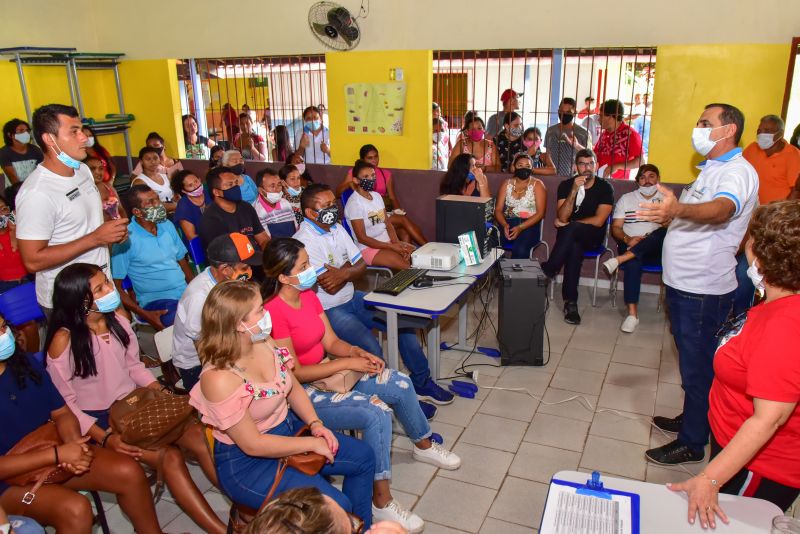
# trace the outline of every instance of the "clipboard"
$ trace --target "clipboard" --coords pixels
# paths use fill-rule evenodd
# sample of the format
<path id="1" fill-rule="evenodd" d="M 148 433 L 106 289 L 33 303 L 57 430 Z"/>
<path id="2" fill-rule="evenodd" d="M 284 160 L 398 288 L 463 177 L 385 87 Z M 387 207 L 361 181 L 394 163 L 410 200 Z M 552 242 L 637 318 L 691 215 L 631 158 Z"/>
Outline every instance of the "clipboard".
<path id="1" fill-rule="evenodd" d="M 640 509 L 640 498 L 639 494 L 605 488 L 600 480 L 600 474 L 596 471 L 592 473 L 592 479 L 585 484 L 552 478 L 539 530 L 540 534 L 551 534 L 559 531 L 551 526 L 551 522 L 557 519 L 556 514 L 562 514 L 564 510 L 556 510 L 559 504 L 555 502 L 553 489 L 575 488 L 575 494 L 590 498 L 600 499 L 600 502 L 608 500 L 615 501 L 614 496 L 621 497 L 629 501 L 629 528 L 621 531 L 615 528 L 610 531 L 616 534 L 620 532 L 629 532 L 633 534 L 640 534 L 640 524 L 641 520 Z M 584 532 L 596 532 L 590 529 Z"/>

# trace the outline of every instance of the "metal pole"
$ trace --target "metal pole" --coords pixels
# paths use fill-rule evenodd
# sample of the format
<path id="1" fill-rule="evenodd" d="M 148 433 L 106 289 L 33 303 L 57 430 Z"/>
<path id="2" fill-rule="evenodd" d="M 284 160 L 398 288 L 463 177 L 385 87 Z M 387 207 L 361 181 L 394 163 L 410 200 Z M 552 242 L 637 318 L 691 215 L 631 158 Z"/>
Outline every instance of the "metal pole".
<path id="1" fill-rule="evenodd" d="M 115 60 L 113 64 L 113 69 L 118 101 L 119 111 L 120 115 L 124 115 L 125 111 L 118 66 L 118 64 Z M 132 162 L 131 147 L 128 127 L 126 125 L 122 131 L 126 150 L 126 160 L 128 168 L 128 173 L 132 173 L 133 167 Z M 76 73 L 76 88 L 77 86 L 77 71 Z"/>
<path id="2" fill-rule="evenodd" d="M 26 113 L 28 124 L 32 123 L 32 114 L 29 100 L 27 90 L 27 86 L 25 80 L 21 59 L 18 53 L 15 56 L 15 62 L 17 66 L 18 75 L 22 93 L 24 105 Z"/>
<path id="3" fill-rule="evenodd" d="M 208 138 L 208 131 L 205 110 L 205 104 L 203 100 L 203 94 L 201 82 L 197 69 L 195 58 L 190 58 L 188 61 L 190 77 L 196 112 L 196 118 L 198 125 L 198 133 Z"/>
<path id="4" fill-rule="evenodd" d="M 77 101 L 79 114 L 81 118 L 84 118 L 85 116 L 79 82 L 77 69 L 76 62 L 74 58 L 70 58 L 68 61 L 68 68 L 71 68 L 74 82 L 75 95 Z"/>
<path id="5" fill-rule="evenodd" d="M 125 114 L 124 103 L 122 93 L 120 77 L 118 67 L 116 60 L 113 65 L 113 69 L 114 75 L 117 94 L 119 108 L 119 112 L 122 116 Z"/>
<path id="6" fill-rule="evenodd" d="M 557 117 L 559 104 L 560 106 L 562 88 L 561 86 L 562 78 L 565 74 L 564 63 L 564 49 L 553 49 L 552 63 L 551 72 L 552 72 L 550 93 L 552 96 L 549 105 L 549 120 L 553 117 Z"/>
<path id="7" fill-rule="evenodd" d="M 65 65 L 66 72 L 67 78 L 67 84 L 69 89 L 72 107 L 76 107 L 76 103 L 75 88 L 74 90 L 75 84 L 73 81 L 72 71 L 71 68 L 69 60 Z"/>

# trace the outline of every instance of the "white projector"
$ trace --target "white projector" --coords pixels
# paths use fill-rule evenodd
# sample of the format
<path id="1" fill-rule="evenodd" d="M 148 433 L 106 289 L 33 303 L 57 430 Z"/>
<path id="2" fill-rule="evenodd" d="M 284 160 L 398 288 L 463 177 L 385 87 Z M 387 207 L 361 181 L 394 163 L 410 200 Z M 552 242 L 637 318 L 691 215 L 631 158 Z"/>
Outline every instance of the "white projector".
<path id="1" fill-rule="evenodd" d="M 458 244 L 430 242 L 416 250 L 411 255 L 413 268 L 446 271 L 450 270 L 458 265 L 461 261 L 460 249 Z"/>

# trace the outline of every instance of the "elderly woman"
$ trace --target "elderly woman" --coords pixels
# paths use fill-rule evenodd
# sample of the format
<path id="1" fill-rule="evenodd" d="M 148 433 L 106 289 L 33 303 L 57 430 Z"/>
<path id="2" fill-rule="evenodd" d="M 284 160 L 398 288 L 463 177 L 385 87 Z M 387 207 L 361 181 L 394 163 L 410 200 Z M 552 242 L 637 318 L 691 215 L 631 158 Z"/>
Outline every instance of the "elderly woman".
<path id="1" fill-rule="evenodd" d="M 238 176 L 237 185 L 241 186 L 242 200 L 248 203 L 253 204 L 258 197 L 258 189 L 255 183 L 249 175 L 245 174 L 245 170 L 244 159 L 241 153 L 237 150 L 229 150 L 224 152 L 220 160 L 220 165 L 229 169 L 234 174 Z"/>
<path id="2" fill-rule="evenodd" d="M 791 200 L 769 204 L 756 209 L 751 221 L 745 251 L 750 266 L 747 273 L 757 289 L 765 297 L 763 302 L 723 326 L 718 333 L 719 343 L 714 359 L 715 376 L 709 396 L 709 421 L 711 428 L 711 461 L 700 474 L 682 483 L 668 485 L 673 491 L 686 491 L 689 499 L 688 519 L 691 524 L 698 515 L 703 528 L 716 526 L 715 515 L 727 523 L 728 519 L 718 502 L 718 492 L 736 494 L 768 500 L 784 510 L 788 509 L 800 493 L 800 457 L 796 454 L 800 430 L 800 345 L 796 342 L 800 325 L 800 201 Z"/>

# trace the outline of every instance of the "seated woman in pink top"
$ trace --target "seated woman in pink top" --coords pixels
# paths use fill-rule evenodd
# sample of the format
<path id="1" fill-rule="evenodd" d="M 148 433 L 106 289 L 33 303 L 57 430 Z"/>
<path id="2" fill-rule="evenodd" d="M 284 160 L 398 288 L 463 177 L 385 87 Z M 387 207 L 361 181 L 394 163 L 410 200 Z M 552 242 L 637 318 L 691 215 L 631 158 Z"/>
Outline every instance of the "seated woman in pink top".
<path id="1" fill-rule="evenodd" d="M 270 314 L 265 311 L 258 286 L 250 282 L 234 280 L 219 283 L 210 292 L 203 306 L 198 354 L 204 366 L 200 379 L 190 392 L 191 402 L 202 415 L 203 421 L 213 426 L 214 458 L 221 488 L 234 502 L 256 509 L 261 506 L 273 485 L 280 458 L 295 454 L 314 452 L 326 457 L 328 462 L 317 475 L 309 476 L 289 466 L 275 489 L 275 495 L 296 487 L 315 487 L 346 510 L 360 517 L 368 529 L 371 523 L 372 474 L 374 470 L 374 459 L 368 446 L 354 438 L 333 433 L 324 426 L 304 389 L 294 386 L 293 361 L 288 350 L 277 346 L 270 337 L 271 325 Z M 345 475 L 341 492 L 333 487 L 324 477 L 330 475 Z M 296 433 L 306 424 L 312 435 L 297 437 Z"/>
<path id="2" fill-rule="evenodd" d="M 368 162 L 374 167 L 376 176 L 374 191 L 382 196 L 386 208 L 387 222 L 391 223 L 400 239 L 408 243 L 416 243 L 421 246 L 428 242 L 418 225 L 413 222 L 402 208 L 395 193 L 391 170 L 379 167 L 380 158 L 378 150 L 373 144 L 366 144 L 359 150 L 359 159 Z M 357 188 L 359 180 L 353 174 L 353 169 L 350 169 L 347 175 L 337 187 L 336 192 L 337 197 L 342 197 L 343 203 L 347 201 L 343 196 L 345 191 Z"/>
<path id="3" fill-rule="evenodd" d="M 425 527 L 422 519 L 405 508 L 393 498 L 390 488 L 391 473 L 392 413 L 395 415 L 413 444 L 413 459 L 452 471 L 460 467 L 460 457 L 430 440 L 431 428 L 419 405 L 416 393 L 409 377 L 398 371 L 385 368 L 380 358 L 346 342 L 337 337 L 314 290 L 316 275 L 302 242 L 292 238 L 279 238 L 271 241 L 264 254 L 265 281 L 263 291 L 269 298 L 265 306 L 273 320 L 273 334 L 277 343 L 296 353 L 297 361 L 294 371 L 297 380 L 304 383 L 317 413 L 325 425 L 337 430 L 359 429 L 363 431 L 363 439 L 372 449 L 375 459 L 372 514 L 375 521 L 387 520 L 400 522 L 410 533 L 420 532 Z M 365 373 L 347 393 L 328 392 L 314 382 L 348 371 Z M 323 361 L 326 352 L 335 357 L 332 361 Z"/>
<path id="4" fill-rule="evenodd" d="M 53 313 L 49 324 L 45 345 L 48 349 L 46 361 L 47 370 L 54 384 L 78 420 L 81 435 L 88 435 L 99 445 L 130 456 L 154 468 L 159 464 L 160 451 L 142 449 L 124 443 L 118 435 L 110 431 L 107 415 L 112 404 L 130 393 L 138 386 L 159 390 L 161 386 L 139 360 L 139 345 L 127 319 L 115 312 L 120 306 L 120 298 L 114 286 L 99 267 L 89 264 L 77 263 L 65 267 L 56 278 L 53 297 Z M 226 529 L 191 478 L 180 449 L 173 445 L 166 448 L 162 462 L 165 483 L 178 504 L 188 516 L 207 532 L 224 533 Z M 201 424 L 192 424 L 176 443 L 196 456 L 208 480 L 217 485 L 217 478 Z"/>

